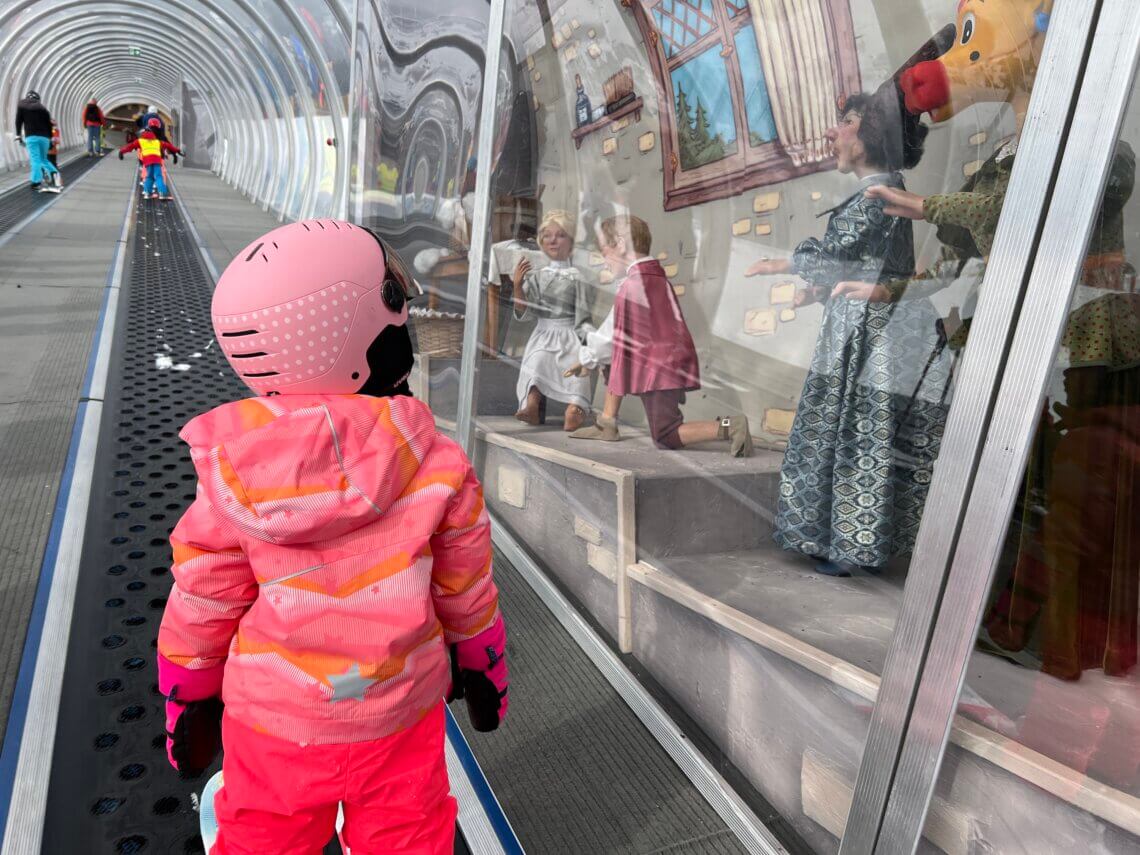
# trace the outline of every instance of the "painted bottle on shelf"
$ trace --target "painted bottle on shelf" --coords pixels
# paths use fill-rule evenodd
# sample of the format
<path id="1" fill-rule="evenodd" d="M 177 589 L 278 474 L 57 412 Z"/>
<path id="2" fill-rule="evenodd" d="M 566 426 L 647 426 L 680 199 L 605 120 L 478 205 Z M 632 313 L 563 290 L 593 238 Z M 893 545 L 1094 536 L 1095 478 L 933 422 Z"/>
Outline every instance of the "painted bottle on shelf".
<path id="1" fill-rule="evenodd" d="M 584 90 L 580 74 L 576 74 L 575 81 L 577 90 L 576 103 L 576 126 L 580 128 L 591 123 L 593 116 L 593 112 L 590 101 Z"/>

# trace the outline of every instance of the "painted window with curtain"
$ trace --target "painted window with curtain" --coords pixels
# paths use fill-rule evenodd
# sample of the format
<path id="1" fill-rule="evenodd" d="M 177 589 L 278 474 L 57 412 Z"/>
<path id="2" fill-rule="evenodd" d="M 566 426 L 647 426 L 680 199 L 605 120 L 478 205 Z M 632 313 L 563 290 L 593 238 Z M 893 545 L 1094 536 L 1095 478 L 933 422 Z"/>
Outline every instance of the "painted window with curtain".
<path id="1" fill-rule="evenodd" d="M 824 134 L 833 119 L 837 96 L 859 91 L 859 80 L 848 0 L 640 0 L 637 16 L 657 79 L 661 106 L 665 190 L 669 208 L 677 208 L 740 193 L 749 188 L 826 169 L 832 165 Z"/>

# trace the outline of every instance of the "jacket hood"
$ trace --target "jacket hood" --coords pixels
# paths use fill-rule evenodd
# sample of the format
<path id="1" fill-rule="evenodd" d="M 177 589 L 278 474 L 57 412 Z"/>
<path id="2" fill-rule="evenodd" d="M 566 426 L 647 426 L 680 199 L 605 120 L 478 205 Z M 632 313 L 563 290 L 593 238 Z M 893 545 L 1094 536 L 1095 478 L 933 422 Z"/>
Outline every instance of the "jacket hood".
<path id="1" fill-rule="evenodd" d="M 366 396 L 290 395 L 246 399 L 226 404 L 191 420 L 179 434 L 190 446 L 201 489 L 216 510 L 249 537 L 277 544 L 308 543 L 337 537 L 362 527 L 385 513 L 410 483 L 436 439 L 435 421 L 427 405 L 410 397 L 379 398 Z"/>

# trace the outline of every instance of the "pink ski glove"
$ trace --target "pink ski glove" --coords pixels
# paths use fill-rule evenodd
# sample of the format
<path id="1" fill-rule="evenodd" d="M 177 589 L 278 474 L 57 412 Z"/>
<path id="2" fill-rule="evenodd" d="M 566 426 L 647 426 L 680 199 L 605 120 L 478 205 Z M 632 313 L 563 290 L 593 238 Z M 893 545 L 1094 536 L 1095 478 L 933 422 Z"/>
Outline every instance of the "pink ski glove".
<path id="1" fill-rule="evenodd" d="M 506 631 L 504 621 L 500 615 L 491 626 L 474 637 L 457 643 L 452 649 L 453 688 L 450 699 L 466 698 L 470 722 L 478 732 L 494 731 L 505 717 L 509 704 L 509 674 L 505 658 Z"/>
<path id="2" fill-rule="evenodd" d="M 225 665 L 204 669 L 189 669 L 174 663 L 159 654 L 158 659 L 159 688 L 166 699 L 166 719 L 167 753 L 169 761 L 184 779 L 197 777 L 213 763 L 221 747 L 221 720 L 224 707 L 220 698 Z"/>

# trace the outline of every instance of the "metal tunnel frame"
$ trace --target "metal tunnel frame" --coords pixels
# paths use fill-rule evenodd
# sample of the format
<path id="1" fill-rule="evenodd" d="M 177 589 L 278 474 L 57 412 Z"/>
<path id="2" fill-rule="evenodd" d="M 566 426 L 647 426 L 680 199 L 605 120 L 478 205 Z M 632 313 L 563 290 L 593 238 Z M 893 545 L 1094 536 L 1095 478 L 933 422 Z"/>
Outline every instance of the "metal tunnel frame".
<path id="1" fill-rule="evenodd" d="M 174 0 L 158 5 L 139 0 L 94 3 L 77 0 L 48 4 L 35 0 L 19 0 L 0 10 L 0 107 L 11 115 L 26 89 L 35 86 L 60 122 L 64 150 L 82 144 L 82 132 L 69 122 L 92 96 L 108 109 L 134 100 L 154 104 L 176 114 L 184 81 L 193 83 L 202 95 L 219 140 L 212 166 L 223 178 L 280 218 L 343 215 L 347 197 L 347 152 L 337 151 L 332 200 L 320 201 L 315 176 L 323 169 L 325 136 L 318 123 L 318 110 L 303 72 L 276 36 L 277 30 L 260 11 L 266 6 L 247 0 Z M 348 127 L 338 88 L 326 54 L 290 2 L 273 3 L 288 21 L 310 57 L 327 93 L 328 117 L 335 129 Z M 18 169 L 27 155 L 9 138 L 0 143 L 0 169 Z M 351 23 L 341 5 L 329 3 L 347 50 Z M 141 41 L 148 45 L 143 56 L 129 56 L 129 47 Z M 251 26 L 266 35 L 264 46 L 251 34 Z M 305 148 L 298 145 L 298 119 Z"/>

